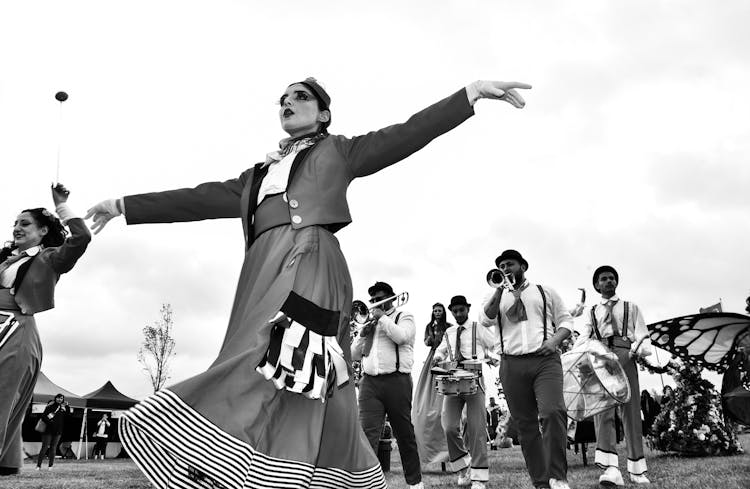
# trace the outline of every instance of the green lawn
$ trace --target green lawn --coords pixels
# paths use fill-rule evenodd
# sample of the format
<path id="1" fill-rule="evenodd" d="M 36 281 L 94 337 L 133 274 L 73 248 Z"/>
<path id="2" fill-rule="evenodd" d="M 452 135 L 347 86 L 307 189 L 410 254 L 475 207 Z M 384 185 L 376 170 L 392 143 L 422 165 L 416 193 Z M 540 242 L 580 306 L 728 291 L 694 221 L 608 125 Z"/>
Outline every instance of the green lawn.
<path id="1" fill-rule="evenodd" d="M 34 462 L 28 461 L 21 475 L 0 478 L 0 489 L 147 489 L 152 486 L 130 460 L 82 461 L 58 460 L 53 471 L 46 470 L 34 471 Z M 650 489 L 750 489 L 750 454 L 728 457 L 685 458 L 648 451 L 649 476 L 652 481 Z M 526 489 L 532 487 L 527 476 L 519 446 L 490 452 L 490 488 Z M 569 451 L 569 481 L 573 489 L 590 489 L 599 488 L 597 481 L 600 471 L 594 465 L 583 467 L 581 455 Z M 455 476 L 439 472 L 439 466 L 436 471 L 427 470 L 423 475 L 426 488 L 456 488 Z M 406 489 L 397 450 L 393 451 L 391 461 L 391 471 L 386 474 L 390 489 Z M 741 437 L 744 447 L 750 448 L 750 435 L 746 434 Z M 589 447 L 589 461 L 593 461 L 593 447 Z"/>

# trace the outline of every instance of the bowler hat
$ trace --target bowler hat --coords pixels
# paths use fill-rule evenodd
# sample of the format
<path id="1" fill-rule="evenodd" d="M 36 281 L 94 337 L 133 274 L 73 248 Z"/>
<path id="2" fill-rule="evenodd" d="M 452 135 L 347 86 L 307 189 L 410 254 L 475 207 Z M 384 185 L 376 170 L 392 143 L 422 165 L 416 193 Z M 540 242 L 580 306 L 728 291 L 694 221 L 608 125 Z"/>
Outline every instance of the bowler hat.
<path id="1" fill-rule="evenodd" d="M 463 295 L 459 295 L 452 297 L 449 305 L 448 308 L 450 310 L 455 306 L 465 306 L 468 308 L 471 306 Z"/>
<path id="2" fill-rule="evenodd" d="M 529 266 L 528 262 L 526 261 L 518 251 L 511 249 L 503 251 L 501 255 L 496 258 L 495 263 L 497 267 L 500 267 L 500 263 L 505 260 L 509 259 L 514 260 L 518 262 L 528 270 Z"/>
<path id="3" fill-rule="evenodd" d="M 602 265 L 595 270 L 592 280 L 595 290 L 599 291 L 597 287 L 598 278 L 600 274 L 607 272 L 611 273 L 615 276 L 615 280 L 619 283 L 619 275 L 617 271 L 613 267 L 609 265 Z"/>
<path id="4" fill-rule="evenodd" d="M 385 293 L 389 297 L 395 295 L 393 288 L 389 284 L 384 282 L 379 281 L 375 283 L 375 284 L 368 288 L 368 295 L 372 296 L 379 291 Z"/>

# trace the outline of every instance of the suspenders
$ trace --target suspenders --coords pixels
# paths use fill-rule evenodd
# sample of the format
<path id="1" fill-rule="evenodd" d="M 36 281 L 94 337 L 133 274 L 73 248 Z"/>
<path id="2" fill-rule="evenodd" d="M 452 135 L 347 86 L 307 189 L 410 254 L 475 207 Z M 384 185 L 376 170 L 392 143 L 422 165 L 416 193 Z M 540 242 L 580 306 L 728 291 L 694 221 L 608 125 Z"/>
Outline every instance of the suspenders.
<path id="1" fill-rule="evenodd" d="M 395 343 L 394 343 L 396 351 L 396 362 L 395 366 L 396 368 L 395 372 L 398 373 L 399 371 L 400 366 L 400 362 L 399 345 Z M 396 316 L 395 321 L 396 325 L 397 324 L 401 314 L 401 311 L 399 311 Z"/>
<path id="2" fill-rule="evenodd" d="M 624 310 L 623 315 L 623 321 L 621 335 L 622 339 L 627 339 L 627 334 L 629 319 L 629 309 L 630 309 L 628 301 L 623 301 Z M 594 305 L 590 310 L 593 333 L 599 341 L 602 341 L 602 337 L 600 332 L 598 328 L 598 323 L 595 315 L 595 311 L 596 307 Z M 611 337 L 609 337 L 610 341 L 610 348 L 611 346 Z"/>
<path id="3" fill-rule="evenodd" d="M 477 359 L 477 324 L 475 320 L 472 325 L 473 326 L 472 335 L 472 359 L 475 360 Z"/>
<path id="4" fill-rule="evenodd" d="M 546 341 L 548 338 L 547 327 L 547 304 L 546 295 L 541 285 L 537 284 L 537 287 L 541 295 L 543 304 L 543 341 Z M 504 352 L 504 346 L 502 322 L 502 315 L 499 309 L 504 289 L 500 289 L 500 296 L 498 302 L 498 328 L 500 337 L 501 347 L 501 352 L 505 353 Z M 553 326 L 554 328 L 554 321 Z"/>

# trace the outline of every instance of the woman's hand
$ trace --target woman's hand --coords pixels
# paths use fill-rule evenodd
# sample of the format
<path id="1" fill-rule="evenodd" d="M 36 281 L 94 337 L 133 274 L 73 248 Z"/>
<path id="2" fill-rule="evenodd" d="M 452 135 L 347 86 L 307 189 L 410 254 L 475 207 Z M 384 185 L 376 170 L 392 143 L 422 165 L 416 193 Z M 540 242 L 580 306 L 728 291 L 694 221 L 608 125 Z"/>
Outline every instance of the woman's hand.
<path id="1" fill-rule="evenodd" d="M 51 188 L 53 203 L 57 206 L 62 203 L 66 203 L 70 192 L 62 184 L 58 183 L 57 185 L 52 185 Z"/>
<path id="2" fill-rule="evenodd" d="M 531 85 L 520 82 L 514 82 L 492 81 L 479 80 L 471 84 L 466 87 L 467 94 L 470 104 L 473 105 L 478 99 L 483 98 L 502 100 L 517 108 L 522 108 L 526 105 L 523 98 L 515 89 L 532 89 Z"/>
<path id="3" fill-rule="evenodd" d="M 89 219 L 93 217 L 93 224 L 91 228 L 94 234 L 98 234 L 112 218 L 122 215 L 122 212 L 117 203 L 117 199 L 108 199 L 97 204 L 88 210 L 84 219 Z"/>

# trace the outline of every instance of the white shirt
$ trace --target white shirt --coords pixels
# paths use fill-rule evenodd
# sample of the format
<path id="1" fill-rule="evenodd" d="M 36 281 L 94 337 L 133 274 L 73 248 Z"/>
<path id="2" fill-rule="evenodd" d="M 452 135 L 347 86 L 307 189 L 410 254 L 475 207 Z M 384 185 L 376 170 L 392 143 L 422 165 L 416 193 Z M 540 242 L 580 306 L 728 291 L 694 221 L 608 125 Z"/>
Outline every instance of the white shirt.
<path id="1" fill-rule="evenodd" d="M 279 161 L 275 161 L 270 164 L 267 175 L 264 177 L 259 191 L 257 203 L 260 204 L 266 195 L 271 195 L 281 193 L 286 191 L 291 168 L 295 158 L 299 151 L 297 150 L 290 153 Z"/>
<path id="2" fill-rule="evenodd" d="M 537 285 L 529 283 L 520 295 L 526 310 L 527 320 L 516 323 L 509 320 L 507 316 L 507 312 L 516 300 L 512 292 L 506 291 L 502 293 L 498 316 L 490 320 L 484 312 L 484 307 L 491 300 L 494 290 L 483 301 L 478 316 L 482 325 L 489 326 L 497 325 L 501 318 L 503 353 L 510 355 L 521 355 L 535 352 L 544 342 L 543 300 Z M 572 317 L 558 293 L 550 287 L 543 286 L 547 304 L 547 340 L 555 334 L 556 329 L 563 328 L 573 331 L 573 322 Z"/>
<path id="3" fill-rule="evenodd" d="M 12 264 L 6 269 L 0 273 L 0 288 L 12 288 L 16 279 L 17 273 L 21 265 L 36 255 L 41 251 L 41 246 L 35 246 L 26 250 L 27 256 L 18 260 Z M 11 252 L 11 256 L 17 256 L 21 253 L 16 249 Z"/>
<path id="4" fill-rule="evenodd" d="M 455 356 L 457 332 L 458 333 L 459 326 L 465 327 L 460 336 L 461 344 L 460 353 L 466 359 L 473 359 L 472 352 L 473 329 L 476 329 L 476 359 L 481 360 L 487 356 L 486 351 L 492 351 L 496 343 L 496 339 L 493 331 L 474 321 L 467 320 L 463 325 L 451 325 L 446 331 L 442 341 L 436 350 L 434 358 L 438 360 L 449 360 Z"/>
<path id="5" fill-rule="evenodd" d="M 396 324 L 395 319 L 398 314 L 397 309 L 393 308 L 378 320 L 374 333 L 372 348 L 368 356 L 363 357 L 363 350 L 367 339 L 359 335 L 351 347 L 351 351 L 353 360 L 362 360 L 362 372 L 368 375 L 378 375 L 396 372 L 396 351 L 398 350 L 399 373 L 410 373 L 413 363 L 413 349 L 416 333 L 416 329 L 412 313 L 401 311 Z"/>
<path id="6" fill-rule="evenodd" d="M 641 312 L 636 304 L 629 301 L 628 322 L 623 333 L 624 310 L 624 301 L 614 294 L 610 299 L 602 298 L 599 303 L 592 306 L 596 320 L 596 326 L 603 339 L 614 336 L 611 323 L 605 320 L 607 313 L 606 302 L 615 301 L 612 311 L 618 330 L 618 336 L 622 337 L 624 334 L 634 345 L 644 338 L 639 350 L 643 354 L 648 355 L 651 351 L 651 343 L 648 337 L 648 330 Z M 578 342 L 591 338 L 597 338 L 592 325 L 591 308 L 584 315 L 585 319 L 584 324 L 577 329 L 580 335 Z"/>

